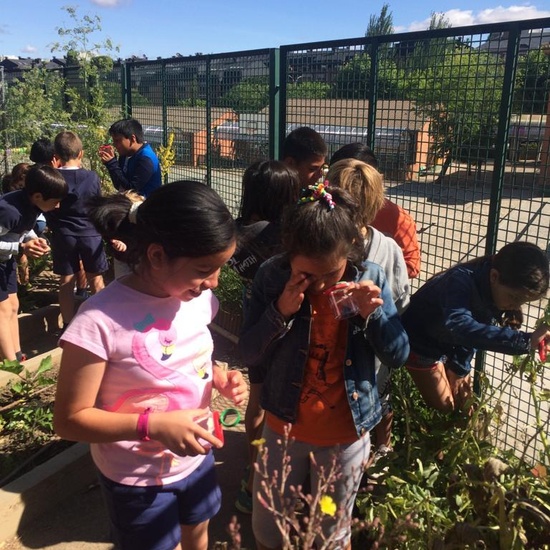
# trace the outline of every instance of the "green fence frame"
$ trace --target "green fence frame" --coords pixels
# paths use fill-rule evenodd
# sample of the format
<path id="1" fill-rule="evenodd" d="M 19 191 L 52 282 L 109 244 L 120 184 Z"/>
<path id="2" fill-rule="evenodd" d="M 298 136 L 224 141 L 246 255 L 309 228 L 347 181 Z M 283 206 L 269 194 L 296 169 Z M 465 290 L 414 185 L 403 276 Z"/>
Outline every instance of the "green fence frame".
<path id="1" fill-rule="evenodd" d="M 156 146 L 166 143 L 170 131 L 175 133 L 177 160 L 169 179 L 196 178 L 215 188 L 236 215 L 239 209 L 243 169 L 255 160 L 279 157 L 281 142 L 292 127 L 302 125 L 314 126 L 327 140 L 330 151 L 349 141 L 362 141 L 370 145 L 381 160 L 389 197 L 415 216 L 422 252 L 422 273 L 412 281 L 413 291 L 433 274 L 457 262 L 492 253 L 507 242 L 526 238 L 548 250 L 550 215 L 548 200 L 550 168 L 549 57 L 540 50 L 538 42 L 550 42 L 550 18 L 372 37 L 287 45 L 275 48 L 165 59 L 124 61 L 103 78 L 120 86 L 121 105 L 112 107 L 112 117 L 135 116 L 146 127 L 146 139 Z M 518 378 L 517 386 L 502 398 L 509 411 L 497 436 L 507 445 L 529 446 L 533 405 L 524 382 Z M 484 370 L 497 382 L 504 377 L 505 364 L 500 356 L 481 352 L 476 358 L 476 371 Z M 541 313 L 538 303 L 526 309 L 526 325 L 531 328 Z M 547 374 L 540 379 L 541 387 L 548 384 Z M 536 448 L 526 455 L 536 457 Z"/>

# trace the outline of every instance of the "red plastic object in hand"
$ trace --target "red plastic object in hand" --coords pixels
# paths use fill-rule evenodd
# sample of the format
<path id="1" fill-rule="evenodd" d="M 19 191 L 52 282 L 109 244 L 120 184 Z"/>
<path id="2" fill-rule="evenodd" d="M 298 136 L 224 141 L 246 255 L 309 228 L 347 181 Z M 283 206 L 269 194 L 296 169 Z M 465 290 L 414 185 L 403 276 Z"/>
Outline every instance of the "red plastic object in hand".
<path id="1" fill-rule="evenodd" d="M 539 342 L 538 349 L 540 361 L 544 363 L 544 361 L 545 363 L 547 358 L 546 343 L 545 339 L 543 339 L 543 340 Z"/>

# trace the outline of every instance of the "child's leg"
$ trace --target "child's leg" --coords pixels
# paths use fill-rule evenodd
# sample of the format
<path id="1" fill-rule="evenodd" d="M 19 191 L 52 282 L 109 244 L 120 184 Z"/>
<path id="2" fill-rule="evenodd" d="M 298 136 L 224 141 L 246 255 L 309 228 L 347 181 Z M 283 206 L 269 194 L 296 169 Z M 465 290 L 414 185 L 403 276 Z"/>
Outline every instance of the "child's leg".
<path id="1" fill-rule="evenodd" d="M 82 261 L 80 261 L 79 266 L 79 270 L 76 274 L 76 289 L 81 291 L 85 291 L 87 288 L 88 281 L 86 272 L 85 271 L 83 266 Z"/>
<path id="2" fill-rule="evenodd" d="M 386 447 L 391 449 L 391 439 L 393 419 L 393 411 L 388 411 L 382 418 L 380 422 L 376 426 L 373 431 L 374 431 L 374 435 L 376 446 L 375 450 L 381 447 Z"/>
<path id="3" fill-rule="evenodd" d="M 208 546 L 208 528 L 209 520 L 208 520 L 196 525 L 181 525 L 181 543 L 180 547 L 184 550 L 207 550 Z"/>
<path id="4" fill-rule="evenodd" d="M 0 359 L 4 359 L 12 361 L 16 359 L 16 352 L 20 350 L 19 341 L 18 318 L 16 312 L 14 316 L 14 303 L 12 297 L 13 295 L 17 301 L 17 295 L 9 294 L 4 300 L 0 302 Z"/>
<path id="5" fill-rule="evenodd" d="M 443 363 L 439 361 L 430 367 L 418 366 L 407 364 L 407 369 L 427 405 L 442 412 L 452 412 L 455 406 L 455 402 L 452 390 L 448 380 L 445 367 Z"/>
<path id="6" fill-rule="evenodd" d="M 86 273 L 86 277 L 91 290 L 92 294 L 95 294 L 100 291 L 104 289 L 105 285 L 104 284 L 104 280 L 102 274 L 98 273 Z"/>
<path id="7" fill-rule="evenodd" d="M 257 461 L 260 467 L 260 473 L 256 472 L 254 477 L 252 519 L 252 527 L 256 543 L 257 549 L 281 549 L 283 544 L 282 536 L 275 522 L 275 515 L 259 502 L 259 495 L 267 501 L 268 505 L 272 504 L 275 508 L 280 509 L 280 503 L 277 496 L 274 496 L 275 502 L 271 502 L 261 486 L 263 479 L 262 474 L 264 469 L 262 456 L 258 456 Z M 290 458 L 290 469 L 285 487 L 285 497 L 290 496 L 289 487 L 303 485 L 309 475 L 310 463 L 309 455 L 313 446 L 294 440 L 287 453 Z M 265 423 L 261 437 L 266 440 L 264 444 L 268 451 L 266 460 L 267 482 L 271 483 L 275 471 L 280 472 L 282 465 L 282 447 L 276 442 L 283 437 L 273 431 Z M 275 489 L 272 493 L 278 493 Z"/>
<path id="8" fill-rule="evenodd" d="M 457 408 L 464 410 L 466 405 L 472 394 L 471 376 L 469 375 L 460 377 L 449 368 L 447 368 L 446 373 Z"/>
<path id="9" fill-rule="evenodd" d="M 60 310 L 63 322 L 64 325 L 68 324 L 74 316 L 75 310 L 75 300 L 74 296 L 75 278 L 74 273 L 69 275 L 60 275 L 59 298 Z"/>
<path id="10" fill-rule="evenodd" d="M 322 490 L 322 481 L 319 474 L 323 468 L 325 477 L 335 462 L 338 476 L 331 484 L 331 489 L 327 492 L 343 515 L 325 516 L 322 524 L 323 536 L 327 539 L 332 536 L 330 548 L 349 548 L 351 544 L 351 536 L 350 523 L 357 493 L 364 469 L 369 458 L 371 446 L 369 432 L 360 439 L 352 443 L 337 446 L 315 447 L 313 453 L 317 465 L 310 468 L 311 485 L 311 493 L 314 497 L 318 490 Z M 320 536 L 316 541 L 318 545 L 322 545 L 323 541 Z"/>

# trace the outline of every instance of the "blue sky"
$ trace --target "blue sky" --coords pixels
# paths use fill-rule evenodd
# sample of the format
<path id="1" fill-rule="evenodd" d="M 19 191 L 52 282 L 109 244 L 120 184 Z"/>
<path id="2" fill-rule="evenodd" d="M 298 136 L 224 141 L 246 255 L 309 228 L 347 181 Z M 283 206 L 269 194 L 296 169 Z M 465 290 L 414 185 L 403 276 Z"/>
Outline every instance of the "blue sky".
<path id="1" fill-rule="evenodd" d="M 69 26 L 71 20 L 62 6 L 75 6 L 80 17 L 85 15 L 100 16 L 102 31 L 93 35 L 95 39 L 110 38 L 120 49 L 117 57 L 146 56 L 150 59 L 169 57 L 177 53 L 184 55 L 215 53 L 273 47 L 281 45 L 364 36 L 371 14 L 379 14 L 384 1 L 369 2 L 365 0 L 239 0 L 230 1 L 224 0 L 82 0 L 75 2 L 64 0 L 0 0 L 0 55 L 51 58 L 49 45 L 59 40 L 56 28 Z M 443 11 L 454 27 L 466 25 L 543 17 L 550 17 L 550 6 L 547 0 L 498 4 L 498 0 L 446 0 L 394 0 L 388 1 L 397 32 L 426 29 L 431 13 Z"/>

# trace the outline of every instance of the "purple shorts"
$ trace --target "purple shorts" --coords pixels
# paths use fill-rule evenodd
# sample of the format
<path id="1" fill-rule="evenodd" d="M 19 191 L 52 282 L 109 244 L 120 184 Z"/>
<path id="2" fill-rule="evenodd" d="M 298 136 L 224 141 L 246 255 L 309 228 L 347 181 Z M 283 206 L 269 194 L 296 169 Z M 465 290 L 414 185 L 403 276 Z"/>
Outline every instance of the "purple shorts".
<path id="1" fill-rule="evenodd" d="M 13 257 L 5 262 L 0 263 L 0 302 L 7 300 L 9 295 L 17 293 L 17 268 L 16 259 Z"/>
<path id="2" fill-rule="evenodd" d="M 105 272 L 108 268 L 108 263 L 104 248 L 103 240 L 101 236 L 89 236 L 79 237 L 66 235 L 54 234 L 50 237 L 51 250 L 52 248 L 53 270 L 56 275 L 71 275 L 80 272 L 80 262 L 81 260 L 86 273 L 96 274 Z"/>
<path id="3" fill-rule="evenodd" d="M 173 550 L 181 541 L 180 525 L 197 525 L 212 518 L 221 508 L 221 492 L 217 482 L 213 452 L 209 453 L 199 467 L 186 478 L 165 486 L 150 486 L 146 487 L 122 485 L 111 480 L 99 473 L 99 479 L 109 513 L 114 540 L 119 550 Z"/>

